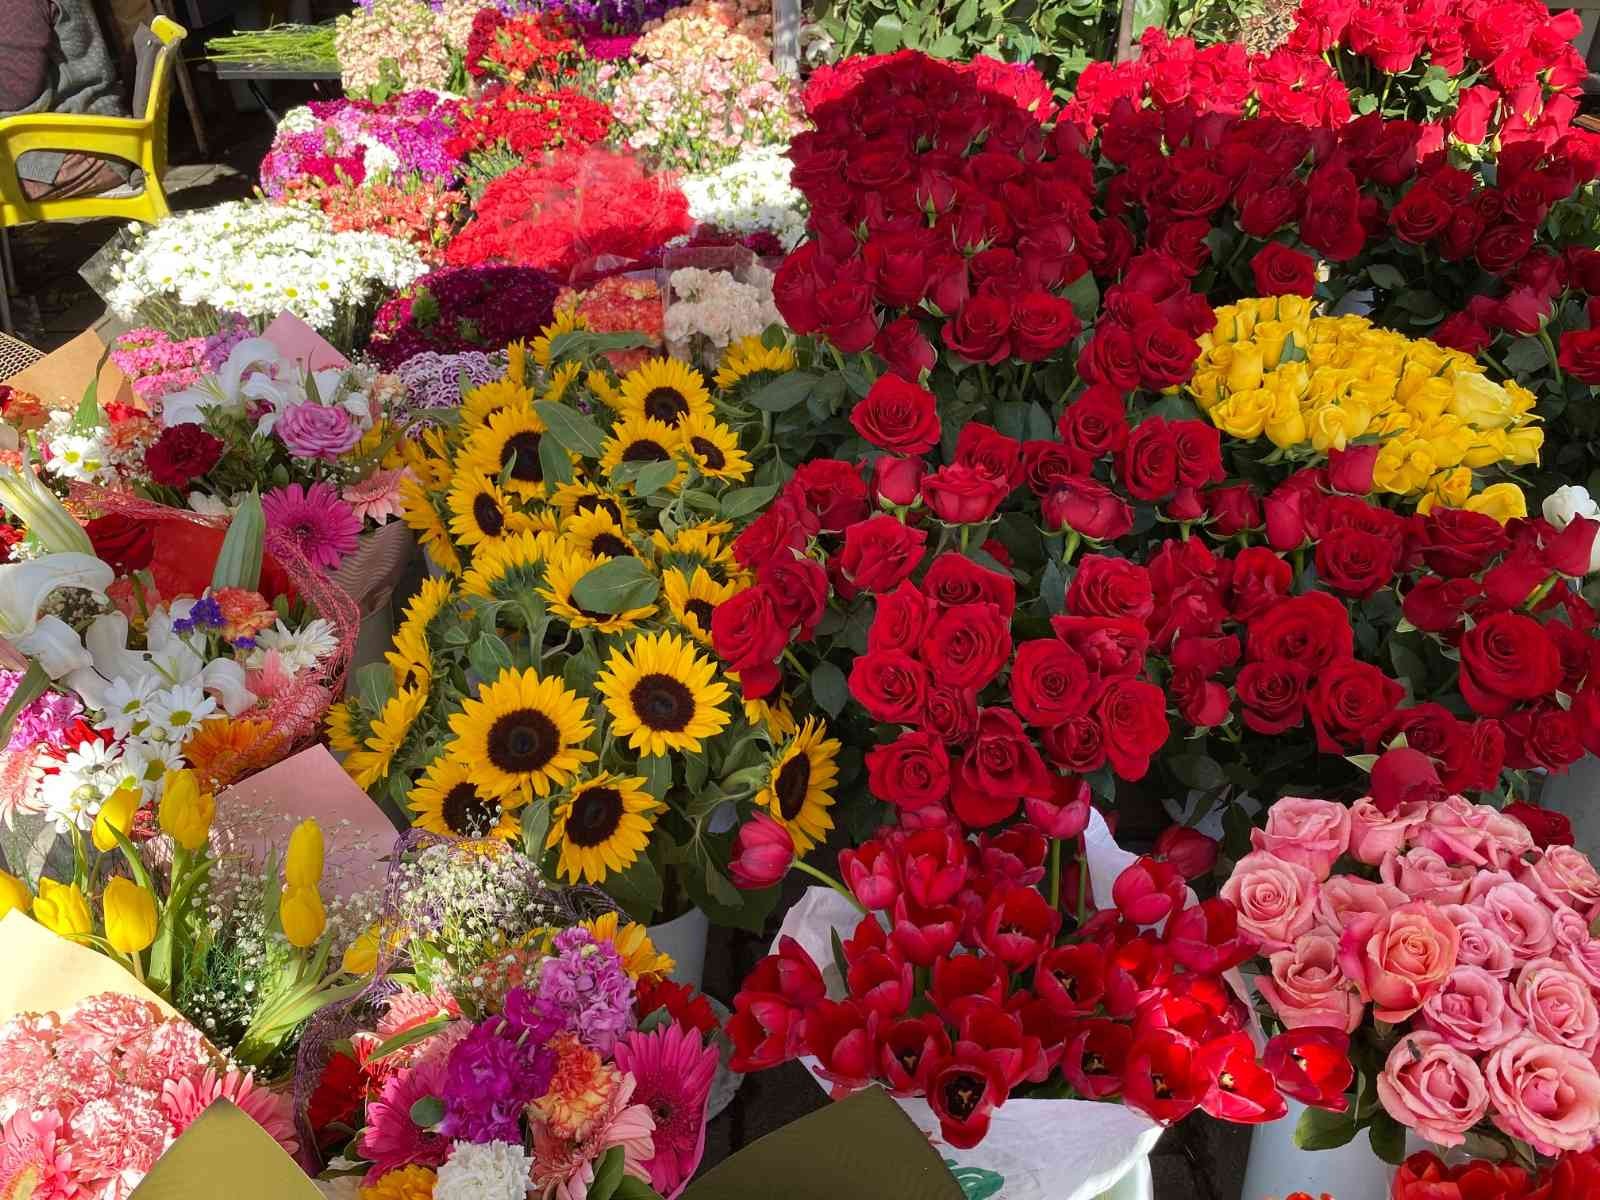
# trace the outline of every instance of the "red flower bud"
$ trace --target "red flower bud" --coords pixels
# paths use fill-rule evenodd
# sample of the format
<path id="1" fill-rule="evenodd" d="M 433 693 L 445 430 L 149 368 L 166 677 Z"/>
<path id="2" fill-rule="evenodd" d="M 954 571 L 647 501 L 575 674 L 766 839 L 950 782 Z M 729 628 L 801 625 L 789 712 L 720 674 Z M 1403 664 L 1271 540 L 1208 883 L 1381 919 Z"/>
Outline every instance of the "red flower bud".
<path id="1" fill-rule="evenodd" d="M 1158 838 L 1154 850 L 1155 856 L 1173 865 L 1185 880 L 1192 880 L 1208 874 L 1215 865 L 1219 849 L 1217 840 L 1208 836 L 1189 826 L 1173 825 L 1165 829 Z"/>
<path id="2" fill-rule="evenodd" d="M 728 872 L 737 887 L 748 890 L 762 889 L 777 885 L 787 873 L 794 859 L 795 847 L 789 831 L 781 822 L 764 812 L 758 812 L 738 829 Z"/>
<path id="3" fill-rule="evenodd" d="M 905 1014 L 910 1007 L 914 994 L 912 965 L 897 954 L 873 952 L 859 958 L 848 967 L 847 983 L 851 996 L 864 1008 L 882 1018 L 894 1018 Z"/>
<path id="4" fill-rule="evenodd" d="M 1113 884 L 1112 896 L 1114 904 L 1129 920 L 1139 925 L 1152 925 L 1166 919 L 1170 913 L 1182 905 L 1185 890 L 1183 878 L 1174 865 L 1143 855 L 1135 863 L 1124 869 Z"/>
<path id="5" fill-rule="evenodd" d="M 1343 1113 L 1348 1107 L 1347 1091 L 1354 1079 L 1354 1069 L 1349 1056 L 1350 1037 L 1344 1030 L 1328 1027 L 1304 1027 L 1283 1032 L 1269 1041 L 1263 1054 L 1263 1063 L 1283 1093 L 1311 1106 Z"/>
<path id="6" fill-rule="evenodd" d="M 844 882 L 858 900 L 870 910 L 881 911 L 890 909 L 900 894 L 897 856 L 885 845 L 877 841 L 869 841 L 859 848 L 842 850 L 839 855 L 839 869 Z"/>
<path id="7" fill-rule="evenodd" d="M 1076 838 L 1082 834 L 1089 822 L 1092 794 L 1088 784 L 1080 778 L 1073 776 L 1053 776 L 1049 795 L 1031 795 L 1024 798 L 1024 810 L 1027 820 L 1049 838 L 1063 840 Z"/>

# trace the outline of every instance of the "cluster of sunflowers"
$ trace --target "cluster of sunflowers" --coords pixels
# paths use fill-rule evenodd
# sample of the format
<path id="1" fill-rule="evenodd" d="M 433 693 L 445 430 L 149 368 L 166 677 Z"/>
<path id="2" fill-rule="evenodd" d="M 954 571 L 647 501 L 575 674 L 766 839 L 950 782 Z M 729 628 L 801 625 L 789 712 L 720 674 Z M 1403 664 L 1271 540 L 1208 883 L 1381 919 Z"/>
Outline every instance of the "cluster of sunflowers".
<path id="1" fill-rule="evenodd" d="M 1472 357 L 1427 341 L 1380 329 L 1361 316 L 1317 316 L 1310 300 L 1295 295 L 1243 300 L 1217 309 L 1215 330 L 1201 339 L 1202 354 L 1189 387 L 1200 408 L 1222 432 L 1249 442 L 1265 436 L 1284 458 L 1303 460 L 1359 444 L 1379 443 L 1372 483 L 1379 492 L 1416 499 L 1422 512 L 1434 506 L 1489 508 L 1500 518 L 1523 514 L 1521 491 L 1508 484 L 1477 491 L 1475 471 L 1537 463 L 1544 436 L 1533 413 L 1535 395 L 1515 383 L 1495 384 Z"/>
<path id="2" fill-rule="evenodd" d="M 816 719 L 798 721 L 783 698 L 746 702 L 711 650 L 711 615 L 716 606 L 752 583 L 731 549 L 738 530 L 776 492 L 777 458 L 756 469 L 751 454 L 766 447 L 762 414 L 744 403 L 754 391 L 795 367 L 791 349 L 752 338 L 729 347 L 714 381 L 676 359 L 651 358 L 620 374 L 611 362 L 636 345 L 632 334 L 594 334 L 569 310 L 529 346 L 513 345 L 505 375 L 465 394 L 458 421 L 426 433 L 405 499 L 406 518 L 427 551 L 431 575 L 404 611 L 385 662 L 359 671 L 354 695 L 330 713 L 328 738 L 356 782 L 427 830 L 455 837 L 516 839 L 564 880 L 602 885 L 641 918 L 660 907 L 669 866 L 695 902 L 738 908 L 742 897 L 725 876 L 734 817 L 760 805 L 785 824 L 802 853 L 830 830 L 838 746 Z"/>

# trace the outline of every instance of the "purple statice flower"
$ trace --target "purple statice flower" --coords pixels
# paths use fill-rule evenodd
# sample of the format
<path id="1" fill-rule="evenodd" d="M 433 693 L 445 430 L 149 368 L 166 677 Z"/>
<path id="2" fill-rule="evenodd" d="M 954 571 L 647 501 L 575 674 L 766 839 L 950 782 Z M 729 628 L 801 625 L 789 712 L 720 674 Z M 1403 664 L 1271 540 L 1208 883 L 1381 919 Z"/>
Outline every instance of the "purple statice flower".
<path id="1" fill-rule="evenodd" d="M 197 629 L 219 628 L 226 622 L 219 604 L 214 597 L 206 596 L 195 601 L 186 617 L 178 618 L 172 622 L 173 631 L 180 635 L 190 633 Z"/>
<path id="2" fill-rule="evenodd" d="M 518 1012 L 525 1006 L 575 1035 L 585 1044 L 603 1054 L 609 1054 L 617 1039 L 635 1027 L 634 1008 L 635 989 L 614 946 L 608 942 L 597 942 L 585 928 L 571 927 L 557 936 L 554 945 L 555 953 L 541 964 L 536 995 L 518 999 Z M 506 1010 L 509 1018 L 514 1009 L 509 996 Z"/>
<path id="3" fill-rule="evenodd" d="M 479 1024 L 451 1050 L 445 1073 L 442 1099 L 446 1112 L 439 1131 L 454 1139 L 482 1144 L 491 1141 L 521 1142 L 520 1116 L 527 1104 L 543 1095 L 551 1083 L 557 1060 L 555 1052 L 547 1047 L 542 1032 L 544 1024 L 532 1030 L 495 1016 Z"/>
<path id="4" fill-rule="evenodd" d="M 16 753 L 30 753 L 42 746 L 61 747 L 63 732 L 82 715 L 83 709 L 76 696 L 54 691 L 48 691 L 25 705 L 17 714 L 5 750 Z M 0 670 L 0 710 L 8 703 L 22 677 L 19 672 Z"/>

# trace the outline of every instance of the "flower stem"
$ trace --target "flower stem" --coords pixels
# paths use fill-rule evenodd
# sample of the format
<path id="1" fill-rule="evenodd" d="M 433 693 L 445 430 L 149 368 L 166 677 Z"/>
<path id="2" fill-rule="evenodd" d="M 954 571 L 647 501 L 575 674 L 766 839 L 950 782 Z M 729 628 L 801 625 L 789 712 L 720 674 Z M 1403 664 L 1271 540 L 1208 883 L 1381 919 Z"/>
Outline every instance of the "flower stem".
<path id="1" fill-rule="evenodd" d="M 1079 868 L 1077 907 L 1077 919 L 1080 927 L 1086 922 L 1088 913 L 1088 894 L 1089 872 L 1086 847 L 1086 837 L 1080 835 L 1077 859 Z"/>
<path id="2" fill-rule="evenodd" d="M 1052 839 L 1050 853 L 1049 886 L 1049 898 L 1050 906 L 1054 909 L 1059 909 L 1061 874 L 1061 863 L 1062 843 L 1061 839 Z"/>
<path id="3" fill-rule="evenodd" d="M 862 915 L 867 915 L 868 911 L 854 895 L 840 882 L 819 869 L 810 865 L 800 858 L 796 858 L 792 864 L 792 868 L 808 875 L 834 890 L 847 899 Z"/>

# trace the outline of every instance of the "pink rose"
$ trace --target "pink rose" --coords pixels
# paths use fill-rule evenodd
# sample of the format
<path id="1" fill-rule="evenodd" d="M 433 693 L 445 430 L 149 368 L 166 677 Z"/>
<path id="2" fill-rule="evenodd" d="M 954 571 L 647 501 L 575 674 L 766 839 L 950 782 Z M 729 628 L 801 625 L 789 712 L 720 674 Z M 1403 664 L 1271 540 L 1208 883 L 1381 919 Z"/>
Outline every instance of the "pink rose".
<path id="1" fill-rule="evenodd" d="M 1425 819 L 1427 808 L 1425 803 L 1401 804 L 1393 814 L 1386 815 L 1378 809 L 1369 796 L 1357 801 L 1351 808 L 1349 851 L 1358 861 L 1375 866 L 1381 863 L 1386 856 L 1402 849 Z"/>
<path id="2" fill-rule="evenodd" d="M 1493 1124 L 1512 1136 L 1524 1139 L 1542 1154 L 1555 1155 L 1564 1150 L 1583 1151 L 1593 1146 L 1600 1129 L 1600 1073 L 1585 1054 L 1565 1046 L 1553 1045 L 1531 1034 L 1519 1035 L 1492 1053 L 1483 1072 L 1494 1111 Z"/>
<path id="3" fill-rule="evenodd" d="M 1553 915 L 1552 925 L 1555 944 L 1554 953 L 1558 960 L 1594 988 L 1600 991 L 1600 940 L 1591 935 L 1588 923 L 1572 909 L 1562 908 Z"/>
<path id="4" fill-rule="evenodd" d="M 1252 845 L 1255 850 L 1269 852 L 1285 862 L 1297 863 L 1313 872 L 1319 881 L 1327 879 L 1334 863 L 1348 850 L 1351 831 L 1351 811 L 1340 803 L 1312 798 L 1284 797 L 1270 807 L 1265 828 L 1252 831 Z"/>
<path id="5" fill-rule="evenodd" d="M 1280 859 L 1270 853 L 1258 851 L 1241 858 L 1219 893 L 1238 909 L 1238 928 L 1261 942 L 1264 950 L 1269 952 L 1288 949 L 1300 935 L 1308 931 L 1315 922 L 1319 885 L 1315 874 L 1306 867 Z"/>
<path id="6" fill-rule="evenodd" d="M 1523 1021 L 1508 1005 L 1505 984 L 1489 972 L 1478 966 L 1458 965 L 1449 975 L 1442 986 L 1424 1001 L 1420 1014 L 1421 1026 L 1440 1034 L 1455 1049 L 1482 1054 L 1497 1047 L 1522 1030 Z"/>
<path id="7" fill-rule="evenodd" d="M 1440 909 L 1456 927 L 1460 936 L 1457 964 L 1481 967 L 1490 974 L 1502 979 L 1509 975 L 1516 963 L 1516 955 L 1509 943 L 1501 934 L 1485 926 L 1478 911 L 1463 905 L 1445 905 Z"/>
<path id="8" fill-rule="evenodd" d="M 1369 881 L 1353 876 L 1334 876 L 1322 884 L 1320 889 L 1317 918 L 1319 923 L 1334 930 L 1342 930 L 1353 917 L 1363 914 L 1382 915 L 1408 902 L 1410 898 L 1393 885 Z"/>
<path id="9" fill-rule="evenodd" d="M 1509 990 L 1509 1001 L 1513 1009 L 1526 1020 L 1529 1030 L 1548 1041 L 1580 1050 L 1591 1057 L 1600 1041 L 1600 1014 L 1588 983 L 1553 958 L 1541 958 L 1529 962 L 1517 974 Z"/>
<path id="10" fill-rule="evenodd" d="M 1412 899 L 1428 900 L 1436 904 L 1458 904 L 1464 901 L 1472 879 L 1477 873 L 1477 868 L 1469 865 L 1451 866 L 1435 851 L 1422 847 L 1416 847 L 1402 854 L 1391 854 L 1385 857 L 1380 868 L 1380 875 L 1384 882 L 1394 885 Z"/>
<path id="11" fill-rule="evenodd" d="M 1571 846 L 1549 846 L 1533 863 L 1524 864 L 1517 878 L 1529 887 L 1554 910 L 1564 906 L 1574 910 L 1587 921 L 1593 921 L 1600 912 L 1600 874 L 1584 853 Z"/>
<path id="12" fill-rule="evenodd" d="M 1299 937 L 1291 948 L 1270 954 L 1270 977 L 1257 977 L 1255 986 L 1288 1028 L 1320 1026 L 1337 1027 L 1351 1033 L 1360 1025 L 1365 1006 L 1354 987 L 1339 968 L 1337 963 L 1338 939 L 1331 931 L 1315 930 Z"/>
<path id="13" fill-rule="evenodd" d="M 278 416 L 273 430 L 289 451 L 297 457 L 335 461 L 353 448 L 361 440 L 362 430 L 345 409 L 337 406 L 325 406 L 308 402 L 290 406 Z"/>
<path id="14" fill-rule="evenodd" d="M 1393 1024 L 1411 1016 L 1456 966 L 1459 932 L 1437 907 L 1423 900 L 1404 904 L 1381 917 L 1365 913 L 1352 919 L 1342 933 L 1339 950 L 1339 964 L 1367 1000 L 1373 1001 L 1375 1018 Z"/>
<path id="15" fill-rule="evenodd" d="M 1447 1043 L 1439 1033 L 1423 1031 L 1409 1034 L 1394 1046 L 1376 1083 L 1380 1100 L 1389 1115 L 1430 1141 L 1447 1147 L 1464 1143 L 1464 1133 L 1484 1117 L 1490 1102 L 1483 1075 L 1472 1058 Z"/>
<path id="16" fill-rule="evenodd" d="M 1424 824 L 1415 832 L 1414 843 L 1435 850 L 1449 863 L 1502 868 L 1512 864 L 1533 847 L 1531 836 L 1522 824 L 1487 805 L 1474 805 L 1463 796 L 1453 795 L 1430 805 Z"/>
<path id="17" fill-rule="evenodd" d="M 1529 887 L 1513 880 L 1503 872 L 1485 872 L 1479 874 L 1469 889 L 1467 906 L 1477 911 L 1484 926 L 1505 938 L 1520 962 L 1548 954 L 1555 945 L 1551 913 Z"/>

